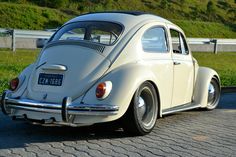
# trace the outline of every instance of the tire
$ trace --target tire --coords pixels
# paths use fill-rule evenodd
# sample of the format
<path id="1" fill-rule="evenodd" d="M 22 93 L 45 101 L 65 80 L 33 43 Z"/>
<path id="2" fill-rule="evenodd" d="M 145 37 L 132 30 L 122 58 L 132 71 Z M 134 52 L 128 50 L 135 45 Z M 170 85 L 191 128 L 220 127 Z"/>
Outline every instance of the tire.
<path id="1" fill-rule="evenodd" d="M 123 118 L 123 127 L 124 131 L 130 134 L 135 135 L 144 135 L 150 133 L 155 126 L 158 114 L 158 105 L 157 94 L 155 89 L 152 84 L 148 82 L 144 82 L 136 91 L 133 97 L 129 107 L 126 113 Z"/>
<path id="2" fill-rule="evenodd" d="M 220 91 L 221 93 L 220 86 L 218 81 L 214 76 L 209 83 L 208 92 L 207 106 L 206 109 L 208 110 L 212 110 L 216 108 L 219 102 L 220 98 Z"/>

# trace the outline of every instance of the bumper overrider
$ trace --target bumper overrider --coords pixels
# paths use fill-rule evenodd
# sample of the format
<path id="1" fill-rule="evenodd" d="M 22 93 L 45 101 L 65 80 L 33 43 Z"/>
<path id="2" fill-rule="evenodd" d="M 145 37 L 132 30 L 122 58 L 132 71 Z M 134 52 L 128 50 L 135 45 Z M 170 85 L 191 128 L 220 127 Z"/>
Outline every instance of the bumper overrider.
<path id="1" fill-rule="evenodd" d="M 61 114 L 62 119 L 65 123 L 69 121 L 69 117 L 73 115 L 81 115 L 102 116 L 106 116 L 115 115 L 118 113 L 119 107 L 117 106 L 102 105 L 82 104 L 83 103 L 79 104 L 78 103 L 74 104 L 73 105 L 71 97 L 66 97 L 62 100 L 62 104 L 46 103 L 28 99 L 23 99 L 9 98 L 8 96 L 11 91 L 5 91 L 1 97 L 0 98 L 2 112 L 6 115 L 12 115 L 11 110 L 14 109 L 31 111 L 49 113 L 54 113 Z"/>

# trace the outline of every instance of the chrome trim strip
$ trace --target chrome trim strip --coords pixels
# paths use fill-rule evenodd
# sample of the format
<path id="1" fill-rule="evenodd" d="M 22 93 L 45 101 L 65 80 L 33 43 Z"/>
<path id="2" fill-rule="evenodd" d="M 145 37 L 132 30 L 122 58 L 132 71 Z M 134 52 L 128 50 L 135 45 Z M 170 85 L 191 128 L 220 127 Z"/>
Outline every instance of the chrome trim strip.
<path id="1" fill-rule="evenodd" d="M 115 111 L 101 111 L 103 112 L 99 111 L 74 111 L 68 110 L 68 114 L 71 115 L 80 115 L 95 116 L 108 116 L 115 115 L 119 112 Z"/>
<path id="2" fill-rule="evenodd" d="M 54 70 L 63 71 L 67 71 L 67 66 L 58 64 L 49 64 L 51 65 L 45 64 L 47 65 L 43 65 L 42 68 L 44 70 Z"/>
<path id="3" fill-rule="evenodd" d="M 39 102 L 27 99 L 14 99 L 6 98 L 6 106 L 10 108 L 16 109 L 20 109 L 24 110 L 40 112 L 55 113 L 61 113 L 62 109 L 62 104 L 58 104 L 48 103 Z M 102 115 L 106 116 L 111 115 L 115 115 L 118 113 L 119 107 L 117 106 L 100 105 L 88 104 L 72 104 L 74 103 L 67 105 L 67 110 L 69 115 Z"/>
<path id="4" fill-rule="evenodd" d="M 16 106 L 20 105 L 21 106 L 35 107 L 38 108 L 53 109 L 61 109 L 61 104 L 45 103 L 35 101 L 27 99 L 14 99 L 6 98 L 6 103 L 10 105 L 10 104 Z"/>
<path id="5" fill-rule="evenodd" d="M 201 107 L 201 105 L 200 104 L 189 103 L 179 106 L 163 110 L 162 113 L 162 115 L 165 115 L 173 113 L 178 112 L 189 110 Z"/>
<path id="6" fill-rule="evenodd" d="M 30 111 L 44 112 L 47 113 L 56 113 L 60 114 L 61 112 L 61 110 L 57 109 L 52 109 L 38 108 L 32 107 L 22 106 L 18 105 L 20 106 L 14 105 L 9 104 L 8 107 L 14 109 L 18 109 Z"/>

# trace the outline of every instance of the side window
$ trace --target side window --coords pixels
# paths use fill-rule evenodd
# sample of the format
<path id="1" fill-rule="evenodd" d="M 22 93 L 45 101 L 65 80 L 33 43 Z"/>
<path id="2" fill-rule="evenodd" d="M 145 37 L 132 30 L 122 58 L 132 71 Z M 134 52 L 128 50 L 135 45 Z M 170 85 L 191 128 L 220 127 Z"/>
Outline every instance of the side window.
<path id="1" fill-rule="evenodd" d="M 76 28 L 74 29 L 73 29 L 64 33 L 59 39 L 60 40 L 83 40 L 84 38 L 85 29 L 83 28 Z"/>
<path id="2" fill-rule="evenodd" d="M 182 54 L 186 55 L 189 54 L 189 53 L 186 41 L 183 35 L 179 32 L 175 30 L 171 29 L 170 31 L 171 35 L 172 45 L 173 49 L 173 53 Z"/>
<path id="3" fill-rule="evenodd" d="M 146 31 L 142 37 L 141 41 L 142 43 L 143 50 L 146 52 L 159 52 L 163 53 L 164 52 L 168 52 L 168 49 L 166 37 L 166 32 L 164 28 L 160 27 L 155 27 Z"/>
<path id="4" fill-rule="evenodd" d="M 181 45 L 182 50 L 182 54 L 188 55 L 189 53 L 189 52 L 188 48 L 187 43 L 184 36 L 180 33 Z"/>
<path id="5" fill-rule="evenodd" d="M 100 43 L 108 45 L 111 45 L 112 44 L 117 40 L 118 36 L 116 36 L 116 34 L 112 32 L 105 31 L 95 27 L 92 27 L 91 30 L 90 40 L 94 42 Z"/>

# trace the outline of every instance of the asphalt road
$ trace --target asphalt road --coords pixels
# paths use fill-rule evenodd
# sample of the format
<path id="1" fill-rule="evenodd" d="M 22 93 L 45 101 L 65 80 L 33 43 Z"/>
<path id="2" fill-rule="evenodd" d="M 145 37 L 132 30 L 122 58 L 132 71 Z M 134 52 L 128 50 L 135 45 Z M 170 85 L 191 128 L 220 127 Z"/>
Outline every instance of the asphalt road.
<path id="1" fill-rule="evenodd" d="M 47 127 L 32 125 L 24 122 L 14 121 L 0 113 L 0 156 L 21 156 L 25 157 L 42 156 L 61 156 L 65 157 L 70 156 L 133 156 L 137 157 L 142 156 L 152 157 L 153 156 L 207 156 L 236 156 L 236 93 L 234 94 L 224 94 L 221 99 L 219 107 L 213 111 L 206 111 L 196 110 L 170 115 L 158 120 L 158 122 L 152 133 L 146 136 L 132 137 L 128 136 L 121 130 L 115 130 L 105 126 L 80 128 L 60 127 Z"/>

